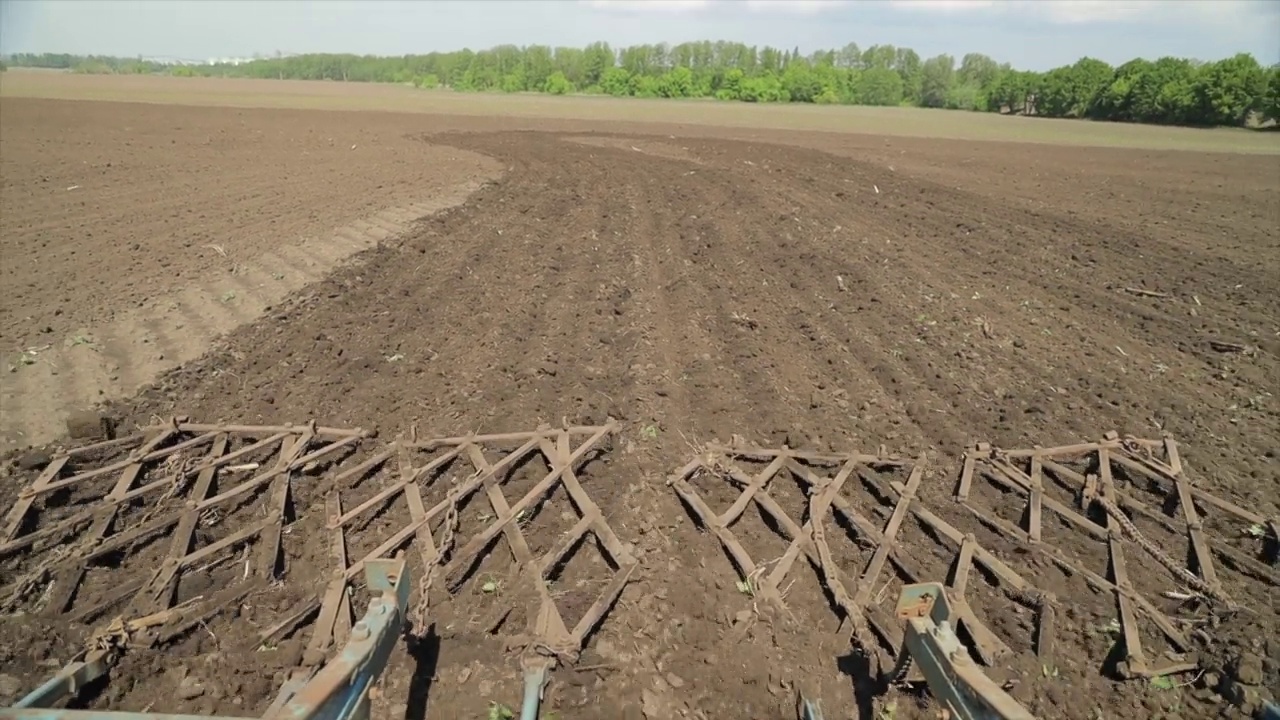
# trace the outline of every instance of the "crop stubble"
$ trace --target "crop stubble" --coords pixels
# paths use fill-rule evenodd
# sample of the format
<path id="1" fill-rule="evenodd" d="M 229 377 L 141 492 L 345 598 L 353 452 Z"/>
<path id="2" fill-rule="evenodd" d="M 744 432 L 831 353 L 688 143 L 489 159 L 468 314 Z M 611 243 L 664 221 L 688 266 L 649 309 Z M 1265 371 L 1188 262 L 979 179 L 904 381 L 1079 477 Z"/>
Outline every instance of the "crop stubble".
<path id="1" fill-rule="evenodd" d="M 812 577 L 801 577 L 789 594 L 799 621 L 763 616 L 743 627 L 741 611 L 753 608 L 712 538 L 699 533 L 663 479 L 706 442 L 739 433 L 755 444 L 929 455 L 933 458 L 916 497 L 993 551 L 1017 558 L 1012 542 L 988 531 L 949 499 L 960 450 L 981 439 L 1010 448 L 1096 439 L 1106 430 L 1178 437 L 1199 484 L 1265 516 L 1275 516 L 1278 418 L 1271 389 L 1280 386 L 1277 197 L 1274 163 L 1264 158 L 950 142 L 901 138 L 416 116 L 125 106 L 27 101 L 31 112 L 73 112 L 111 123 L 257 128 L 282 138 L 376 132 L 393 150 L 332 163 L 378 187 L 313 182 L 319 224 L 340 225 L 353 216 L 431 194 L 456 167 L 385 166 L 386 157 L 486 156 L 503 172 L 466 201 L 363 253 L 361 260 L 307 286 L 116 409 L 127 426 L 178 411 L 206 421 L 314 418 L 322 423 L 444 435 L 466 430 L 505 431 L 552 423 L 624 422 L 608 462 L 583 482 L 623 542 L 633 543 L 641 568 L 573 671 L 561 673 L 549 700 L 566 717 L 617 717 L 629 704 L 666 718 L 685 704 L 709 713 L 770 717 L 790 706 L 789 686 L 813 681 L 836 716 L 853 705 L 845 638 Z M 1083 719 L 1097 706 L 1169 710 L 1170 695 L 1099 678 L 1096 642 L 1069 635 L 1102 621 L 1111 604 L 1076 579 L 1035 572 L 1068 610 L 1058 618 L 1060 675 L 1042 677 L 1023 618 L 977 580 L 969 582 L 969 602 L 1004 615 L 986 620 L 1021 657 L 1002 670 L 1034 710 Z M 463 619 L 492 609 L 490 594 L 472 592 L 440 611 L 453 622 L 428 658 L 436 676 L 426 717 L 478 717 L 490 699 L 516 696 L 515 661 Z M 101 263 L 117 263 L 116 282 L 167 276 L 155 264 L 112 260 L 122 251 L 94 237 L 78 240 L 75 256 L 41 258 L 51 271 L 79 277 Z M 925 526 L 908 517 L 897 538 L 915 565 L 943 575 L 951 556 L 933 547 Z M 59 306 L 98 323 L 115 296 L 71 280 L 57 284 Z M 199 198 L 153 202 L 149 193 L 125 199 L 137 224 L 185 211 Z M 35 293 L 28 308 L 7 294 L 5 334 L 27 341 L 20 318 L 50 312 L 51 302 Z M 412 680 L 412 663 L 400 658 L 379 711 L 397 718 Z M 201 265 L 152 236 L 158 252 L 187 275 L 209 269 Z M 1275 610 L 1264 604 L 1242 632 L 1276 635 Z M 787 544 L 764 533 L 744 539 L 760 561 Z M 142 684 L 118 702 L 142 707 L 157 697 Z M 232 151 L 227 172 L 248 172 L 256 158 Z M 249 707 L 271 700 L 266 686 L 239 692 Z M 1210 339 L 1248 346 L 1249 353 L 1219 352 Z M 42 202 L 33 194 L 19 215 L 31 222 Z M 593 712 L 587 700 L 600 694 L 617 707 Z M 235 625 L 221 625 L 220 643 L 234 643 Z"/>

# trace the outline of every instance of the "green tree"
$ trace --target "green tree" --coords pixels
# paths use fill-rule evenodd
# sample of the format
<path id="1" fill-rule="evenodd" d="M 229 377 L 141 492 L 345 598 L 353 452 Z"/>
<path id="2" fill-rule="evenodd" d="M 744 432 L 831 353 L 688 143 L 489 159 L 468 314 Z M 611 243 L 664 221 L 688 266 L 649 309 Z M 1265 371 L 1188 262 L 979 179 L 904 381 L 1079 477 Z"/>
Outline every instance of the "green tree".
<path id="1" fill-rule="evenodd" d="M 936 108 L 945 107 L 947 98 L 954 82 L 954 57 L 944 54 L 931 58 L 924 62 L 922 70 L 921 93 L 920 104 L 925 107 L 932 107 Z"/>
<path id="2" fill-rule="evenodd" d="M 660 80 L 658 87 L 658 94 L 663 97 L 672 98 L 683 98 L 692 97 L 695 86 L 692 70 L 687 67 L 679 66 L 664 74 Z"/>
<path id="3" fill-rule="evenodd" d="M 960 84 L 972 85 L 985 91 L 990 89 L 999 78 L 1000 68 L 997 62 L 988 56 L 978 53 L 969 53 L 963 57 L 957 73 L 957 79 Z"/>
<path id="4" fill-rule="evenodd" d="M 901 103 L 903 99 L 903 84 L 901 76 L 889 68 L 871 68 L 861 72 L 857 87 L 856 98 L 860 104 L 876 106 L 895 106 Z"/>
<path id="5" fill-rule="evenodd" d="M 923 73 L 923 64 L 919 55 L 913 50 L 906 48 L 897 48 L 893 69 L 901 76 L 903 84 L 903 96 L 913 103 L 919 104 L 921 96 Z"/>
<path id="6" fill-rule="evenodd" d="M 627 96 L 633 94 L 632 79 L 631 75 L 625 68 L 617 67 L 610 67 L 604 72 L 600 84 L 604 93 L 614 96 Z"/>
<path id="7" fill-rule="evenodd" d="M 1170 124 L 1186 122 L 1192 114 L 1195 103 L 1194 80 L 1195 69 L 1189 60 L 1171 57 L 1162 57 L 1150 65 L 1147 71 L 1135 77 L 1131 91 L 1131 108 L 1134 119 L 1141 122 Z"/>
<path id="8" fill-rule="evenodd" d="M 511 93 L 521 92 L 526 90 L 526 79 L 524 75 L 523 70 L 518 68 L 517 70 L 508 73 L 503 76 L 501 82 L 501 91 Z"/>
<path id="9" fill-rule="evenodd" d="M 1267 86 L 1267 73 L 1251 54 L 1242 53 L 1235 56 L 1199 68 L 1195 75 L 1194 86 L 1196 97 L 1196 122 L 1208 125 L 1244 125 L 1252 112 L 1261 111 Z"/>
<path id="10" fill-rule="evenodd" d="M 660 78 L 649 75 L 642 75 L 634 78 L 634 96 L 644 98 L 655 98 L 661 96 L 660 87 Z"/>
<path id="11" fill-rule="evenodd" d="M 893 69 L 897 58 L 897 49 L 891 45 L 874 45 L 861 52 L 861 67 L 867 69 Z"/>
<path id="12" fill-rule="evenodd" d="M 1115 74 L 1111 66 L 1102 61 L 1090 58 L 1083 58 L 1072 65 L 1055 69 L 1044 75 L 1036 96 L 1037 112 L 1052 117 L 1083 117 L 1096 114 L 1093 110 L 1104 102 L 1106 92 L 1114 80 Z"/>
<path id="13" fill-rule="evenodd" d="M 1090 57 L 1044 74 L 1021 72 L 978 52 L 965 55 L 958 65 L 949 55 L 923 62 L 912 49 L 877 44 L 863 50 L 853 42 L 840 49 L 818 49 L 803 57 L 797 48 L 787 50 L 728 42 L 693 41 L 671 46 L 661 43 L 615 49 L 600 41 L 582 48 L 502 45 L 478 51 L 469 50 L 390 57 L 330 53 L 264 58 L 241 64 L 170 66 L 137 58 L 19 53 L 4 58 L 6 65 L 55 68 L 94 73 L 154 73 L 230 77 L 404 83 L 428 88 L 443 85 L 457 90 L 566 93 L 579 91 L 648 97 L 707 97 L 754 102 L 901 104 L 1139 122 L 1239 125 L 1258 113 L 1268 120 L 1280 120 L 1280 69 L 1261 67 L 1245 54 L 1206 64 L 1174 57 L 1129 62 L 1115 69 Z"/>
<path id="14" fill-rule="evenodd" d="M 1135 89 L 1152 67 L 1152 63 L 1142 59 L 1135 59 L 1117 67 L 1109 84 L 1099 94 L 1096 100 L 1094 110 L 1096 118 L 1121 121 L 1134 121 L 1138 119 L 1135 108 Z"/>
<path id="15" fill-rule="evenodd" d="M 859 46 L 855 43 L 849 43 L 837 52 L 836 65 L 843 69 L 849 70 L 862 68 L 862 54 Z"/>
<path id="16" fill-rule="evenodd" d="M 777 76 L 771 72 L 745 79 L 742 85 L 740 99 L 747 102 L 756 102 L 760 103 L 773 102 L 784 102 L 789 99 L 788 93 L 781 83 Z"/>
<path id="17" fill-rule="evenodd" d="M 792 61 L 783 73 L 781 80 L 790 100 L 798 102 L 814 102 L 824 91 L 819 77 L 807 61 L 801 59 Z"/>
<path id="18" fill-rule="evenodd" d="M 555 71 L 547 80 L 544 87 L 544 91 L 550 94 L 557 95 L 565 95 L 573 92 L 574 88 L 563 72 Z"/>
<path id="19" fill-rule="evenodd" d="M 1035 73 L 1010 70 L 1002 73 L 988 94 L 988 109 L 994 112 L 1008 112 L 1014 114 L 1029 114 L 1034 110 L 1033 103 L 1036 89 L 1040 82 L 1039 76 Z"/>
<path id="20" fill-rule="evenodd" d="M 597 42 L 587 46 L 583 52 L 582 60 L 583 72 L 582 82 L 586 85 L 598 85 L 602 84 L 603 77 L 606 71 L 613 68 L 615 64 L 615 53 L 607 43 Z"/>
<path id="21" fill-rule="evenodd" d="M 975 82 L 968 82 L 960 84 L 953 85 L 947 94 L 945 107 L 949 109 L 975 111 L 987 109 L 987 99 L 982 89 Z"/>
<path id="22" fill-rule="evenodd" d="M 1261 104 L 1261 112 L 1265 118 L 1280 123 L 1280 64 L 1270 67 L 1265 93 Z"/>
<path id="23" fill-rule="evenodd" d="M 717 99 L 731 101 L 742 100 L 743 85 L 745 81 L 745 74 L 742 69 L 734 67 L 729 69 L 724 75 L 716 92 Z"/>
<path id="24" fill-rule="evenodd" d="M 1082 117 L 1091 113 L 1101 95 L 1114 79 L 1114 69 L 1104 61 L 1086 57 L 1079 60 L 1071 68 L 1071 77 L 1073 100 L 1071 115 L 1078 117 Z"/>
<path id="25" fill-rule="evenodd" d="M 536 45 L 525 48 L 522 54 L 522 63 L 527 87 L 535 90 L 544 88 L 547 81 L 555 71 L 554 57 L 550 47 Z"/>

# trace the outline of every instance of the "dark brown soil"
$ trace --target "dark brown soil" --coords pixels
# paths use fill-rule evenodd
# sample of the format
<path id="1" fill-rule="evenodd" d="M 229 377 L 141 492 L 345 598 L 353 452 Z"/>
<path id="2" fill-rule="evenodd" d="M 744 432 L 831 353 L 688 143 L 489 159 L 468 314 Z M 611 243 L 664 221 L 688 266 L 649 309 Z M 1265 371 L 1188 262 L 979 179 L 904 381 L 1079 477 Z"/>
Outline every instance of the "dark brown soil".
<path id="1" fill-rule="evenodd" d="M 620 439 L 582 481 L 624 542 L 633 543 L 643 566 L 573 668 L 556 671 L 545 705 L 565 720 L 605 717 L 794 717 L 794 687 L 816 688 L 829 717 L 879 717 L 891 700 L 898 718 L 934 717 L 926 702 L 897 691 L 872 699 L 847 634 L 808 567 L 797 562 L 787 617 L 758 614 L 713 536 L 699 531 L 664 480 L 704 443 L 736 434 L 760 445 L 927 454 L 931 463 L 918 497 L 1058 600 L 1056 667 L 1052 673 L 1033 655 L 1028 616 L 975 575 L 969 602 L 1016 654 L 991 672 L 1038 716 L 1083 720 L 1132 712 L 1144 717 L 1193 718 L 1241 712 L 1222 697 L 1237 657 L 1263 658 L 1263 681 L 1246 704 L 1277 694 L 1280 624 L 1267 581 L 1232 575 L 1229 587 L 1250 609 L 1211 631 L 1209 673 L 1178 676 L 1176 689 L 1108 676 L 1106 627 L 1116 602 L 987 529 L 950 499 L 962 449 L 979 440 L 1010 448 L 1098 439 L 1108 429 L 1145 437 L 1176 436 L 1196 483 L 1265 517 L 1276 517 L 1280 414 L 1273 393 L 1280 384 L 1280 191 L 1272 159 L 804 134 L 717 138 L 707 128 L 593 128 L 585 123 L 515 132 L 497 118 L 463 124 L 457 119 L 381 115 L 415 143 L 488 156 L 506 170 L 469 199 L 303 290 L 114 410 L 126 428 L 180 412 L 208 422 L 309 420 L 424 436 L 531 429 L 539 424 L 623 422 Z M 475 631 L 465 619 L 490 612 L 491 594 L 471 590 L 440 605 L 437 644 L 412 660 L 399 651 L 375 710 L 396 719 L 484 717 L 490 702 L 518 705 L 518 664 L 498 636 Z M 111 700 L 123 710 L 258 712 L 270 702 L 281 670 L 260 653 L 234 657 L 240 680 L 209 707 L 182 702 L 149 682 L 151 664 L 125 665 L 111 683 L 133 688 Z M 914 565 L 943 580 L 951 557 L 912 519 L 898 536 Z M 1044 540 L 1105 575 L 1105 547 L 1055 526 Z M 741 534 L 757 562 L 779 556 L 787 545 L 750 513 Z M 1176 581 L 1131 555 L 1130 574 L 1146 596 L 1177 589 Z M 265 126 L 298 114 L 201 109 L 206 114 L 240 112 Z M 53 643 L 31 649 L 22 667 L 67 654 Z M 880 524 L 893 502 L 852 496 Z M 368 116 L 333 113 L 308 122 L 344 127 Z M 184 664 L 207 662 L 209 647 L 183 647 Z M 848 543 L 846 560 L 855 576 L 867 551 Z M 237 624 L 212 627 L 223 645 L 236 643 Z M 800 518 L 801 499 L 787 488 L 778 501 Z M 6 637 L 44 631 L 6 619 Z M 979 500 L 1015 522 L 997 493 Z M 1248 352 L 1219 352 L 1210 340 L 1246 345 Z M 530 539 L 549 547 L 555 529 Z M 417 700 L 430 678 L 429 704 Z M 300 574 L 287 582 L 320 584 Z M 501 564 L 482 571 L 503 578 Z"/>

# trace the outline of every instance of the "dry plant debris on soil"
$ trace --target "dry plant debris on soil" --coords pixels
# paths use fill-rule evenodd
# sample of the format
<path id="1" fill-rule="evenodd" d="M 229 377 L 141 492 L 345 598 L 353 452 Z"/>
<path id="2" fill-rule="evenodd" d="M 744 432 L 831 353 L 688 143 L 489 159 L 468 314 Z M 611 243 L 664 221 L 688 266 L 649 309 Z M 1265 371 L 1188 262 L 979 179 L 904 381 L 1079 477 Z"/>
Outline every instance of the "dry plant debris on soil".
<path id="1" fill-rule="evenodd" d="M 80 508 L 69 485 L 39 498 L 14 539 L 36 538 L 4 559 L 5 598 L 17 598 L 2 625 L 6 691 L 30 687 L 119 618 L 131 638 L 96 706 L 242 714 L 267 708 L 279 689 L 342 635 L 343 600 L 331 571 L 359 561 L 411 526 L 402 549 L 416 563 L 492 533 L 472 572 L 436 572 L 425 627 L 397 651 L 374 713 L 399 719 L 479 717 L 519 696 L 522 653 L 549 629 L 570 639 L 599 600 L 622 588 L 575 653 L 560 653 L 545 706 L 562 717 L 788 717 L 807 683 L 834 716 L 932 717 L 917 693 L 895 688 L 869 701 L 853 679 L 883 675 L 898 638 L 883 613 L 900 583 L 914 577 L 946 580 L 975 617 L 961 623 L 986 669 L 1038 713 L 1059 718 L 1239 716 L 1277 689 L 1280 637 L 1268 549 L 1276 510 L 1280 313 L 1274 160 L 1254 157 L 618 123 L 41 101 L 7 97 L 0 107 L 4 242 L 21 240 L 21 262 L 6 264 L 4 399 L 36 369 L 58 395 L 11 416 L 19 429 L 78 398 L 106 397 L 126 436 L 174 414 L 268 428 L 282 418 L 316 418 L 317 427 L 404 431 L 395 452 L 362 477 L 333 481 L 398 442 L 361 437 L 308 470 L 305 463 L 252 487 L 260 502 L 198 517 L 187 548 L 174 539 L 217 437 L 183 454 L 185 469 L 149 459 L 117 504 L 108 499 L 133 460 L 214 431 L 117 450 Z M 222 276 L 273 279 L 229 267 L 279 265 L 263 203 L 293 235 L 319 236 L 389 209 L 426 204 L 460 175 L 478 187 L 463 205 L 386 230 L 353 261 L 205 336 L 199 357 L 164 373 L 148 359 L 177 349 L 120 346 L 109 332 L 136 306 L 188 308 L 181 294 Z M 477 472 L 469 452 L 419 488 L 431 532 L 420 534 L 406 484 L 334 528 L 330 525 L 402 480 L 401 453 L 417 469 L 453 448 L 409 449 L 415 424 L 423 437 L 542 427 L 602 427 L 618 420 L 606 449 L 572 471 L 600 515 L 593 521 L 559 479 L 537 515 L 506 524 L 482 477 L 448 537 L 432 509 Z M 739 472 L 701 471 L 685 479 L 761 572 L 735 572 L 707 518 L 690 512 L 665 477 L 735 431 L 746 439 L 725 447 L 812 454 L 760 481 L 773 459 L 732 458 Z M 1024 449 L 1096 438 L 1106 429 L 1181 440 L 1178 473 L 1161 447 L 1107 445 L 1108 458 L 1043 456 L 1038 475 Z M 310 425 L 295 425 L 257 458 L 216 467 L 217 494 L 275 468 Z M 538 448 L 499 484 L 512 508 L 563 464 Z M 179 151 L 203 178 L 235 178 L 197 203 L 172 167 L 127 162 L 135 145 L 158 159 Z M 6 509 L 60 454 L 18 454 L 0 485 Z M 544 596 L 527 568 L 590 524 Z M 303 185 L 263 170 L 301 156 L 321 157 Z M 142 393 L 118 392 L 85 353 L 108 356 Z M 279 433 L 250 438 L 228 430 L 222 457 Z M 954 498 L 966 455 L 975 467 L 964 502 Z M 163 625 L 128 623 L 169 602 Z M 526 442 L 482 449 L 490 466 Z M 136 542 L 118 528 L 147 528 L 178 521 Z M 752 495 L 733 524 L 724 514 L 754 484 Z M 144 647 L 185 623 L 160 654 Z M 836 491 L 836 478 L 852 457 L 861 459 Z M 80 472 L 69 460 L 50 485 Z M 106 283 L 49 281 L 59 273 Z M 338 441 L 314 436 L 311 452 Z"/>

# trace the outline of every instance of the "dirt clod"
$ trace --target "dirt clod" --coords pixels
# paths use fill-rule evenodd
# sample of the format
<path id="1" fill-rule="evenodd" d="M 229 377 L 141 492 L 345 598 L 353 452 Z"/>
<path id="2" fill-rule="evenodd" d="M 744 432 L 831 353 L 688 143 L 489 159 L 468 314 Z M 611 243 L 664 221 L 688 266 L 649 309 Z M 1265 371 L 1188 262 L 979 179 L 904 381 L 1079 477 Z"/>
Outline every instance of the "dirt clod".
<path id="1" fill-rule="evenodd" d="M 0 674 L 0 704 L 8 705 L 17 699 L 22 689 L 22 683 L 19 678 L 12 675 L 4 674 Z"/>
<path id="2" fill-rule="evenodd" d="M 17 467 L 22 470 L 30 471 L 42 469 L 52 461 L 52 457 L 49 452 L 42 450 L 31 450 L 19 456 L 16 462 Z"/>
<path id="3" fill-rule="evenodd" d="M 191 700 L 202 696 L 206 690 L 203 684 L 193 677 L 187 676 L 180 682 L 176 692 L 178 697 L 183 700 Z"/>
<path id="4" fill-rule="evenodd" d="M 1239 655 L 1234 662 L 1231 671 L 1235 679 L 1244 685 L 1257 686 L 1263 684 L 1263 658 L 1251 652 L 1244 652 Z"/>
<path id="5" fill-rule="evenodd" d="M 85 440 L 85 441 L 110 439 L 112 432 L 112 424 L 110 418 L 100 412 L 91 410 L 83 410 L 72 413 L 66 420 L 66 428 L 68 436 L 74 440 Z"/>

